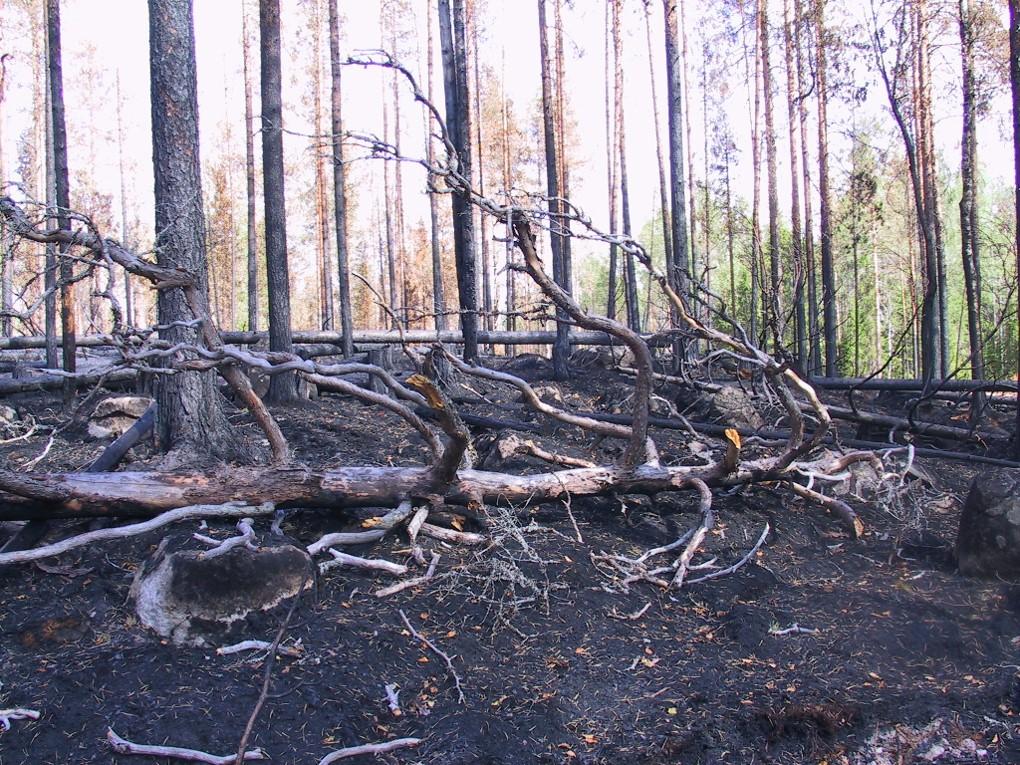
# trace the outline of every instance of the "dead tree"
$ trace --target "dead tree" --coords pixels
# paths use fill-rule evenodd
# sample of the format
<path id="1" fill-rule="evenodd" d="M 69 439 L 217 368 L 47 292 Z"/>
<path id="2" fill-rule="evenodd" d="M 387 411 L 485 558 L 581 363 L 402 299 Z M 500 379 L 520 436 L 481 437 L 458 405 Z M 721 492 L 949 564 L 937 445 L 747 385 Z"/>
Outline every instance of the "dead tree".
<path id="1" fill-rule="evenodd" d="M 199 155 L 196 65 L 191 0 L 149 0 L 153 159 L 155 183 L 155 219 L 157 259 L 161 267 L 186 270 L 191 276 L 195 300 L 207 301 L 207 274 L 205 228 L 202 204 Z M 179 449 L 195 454 L 224 458 L 236 457 L 236 445 L 210 373 L 160 375 L 157 391 L 158 404 L 157 431 L 164 450 Z M 163 290 L 159 292 L 158 313 L 162 339 L 169 344 L 193 342 L 194 330 L 187 324 L 192 317 L 187 295 L 181 290 Z"/>
<path id="2" fill-rule="evenodd" d="M 469 465 L 470 434 L 450 397 L 428 378 L 416 374 L 402 382 L 378 366 L 352 362 L 328 363 L 283 352 L 261 352 L 225 345 L 210 319 L 208 308 L 193 275 L 149 263 L 87 227 L 50 230 L 9 198 L 0 198 L 0 215 L 17 237 L 74 248 L 78 259 L 114 263 L 162 290 L 180 290 L 187 300 L 199 336 L 191 343 L 171 343 L 140 334 L 119 346 L 125 366 L 170 367 L 167 371 L 216 369 L 232 386 L 272 444 L 277 464 L 186 473 L 30 473 L 0 470 L 0 518 L 160 515 L 140 528 L 198 514 L 236 515 L 241 505 L 392 508 L 386 529 L 406 522 L 412 539 L 420 533 L 458 542 L 478 543 L 483 537 L 425 522 L 438 506 L 462 505 L 484 513 L 486 507 L 615 494 L 683 491 L 696 493 L 701 520 L 695 528 L 672 543 L 633 558 L 608 555 L 605 564 L 621 587 L 640 580 L 680 588 L 700 566 L 692 561 L 714 520 L 712 490 L 762 482 L 785 487 L 833 513 L 849 533 L 857 537 L 864 527 L 850 506 L 813 488 L 818 479 L 832 480 L 855 462 L 876 460 L 873 452 L 813 453 L 826 437 L 831 418 L 811 387 L 786 365 L 758 348 L 720 306 L 702 295 L 702 313 L 714 308 L 717 326 L 730 326 L 731 332 L 702 323 L 690 308 L 691 294 L 679 292 L 670 279 L 656 270 L 647 252 L 630 237 L 606 235 L 565 199 L 563 209 L 577 234 L 613 243 L 647 270 L 679 321 L 664 337 L 697 341 L 708 350 L 706 359 L 726 357 L 756 371 L 783 407 L 788 435 L 782 445 L 751 453 L 735 430 L 728 430 L 711 461 L 703 465 L 663 466 L 649 431 L 649 404 L 654 376 L 649 341 L 618 321 L 589 313 L 547 273 L 535 247 L 535 228 L 556 226 L 543 199 L 530 206 L 519 198 L 503 204 L 480 195 L 460 168 L 445 125 L 408 70 L 384 54 L 352 63 L 394 68 L 411 87 L 415 99 L 435 116 L 447 161 L 425 168 L 449 190 L 504 226 L 522 255 L 524 271 L 553 305 L 581 328 L 606 333 L 633 352 L 636 378 L 629 425 L 609 423 L 544 402 L 526 380 L 459 359 L 438 345 L 432 353 L 445 356 L 454 373 L 516 388 L 528 407 L 598 438 L 618 439 L 626 444 L 620 461 L 608 464 L 564 458 L 538 447 L 530 452 L 558 466 L 548 472 L 526 475 L 481 470 Z M 378 406 L 401 417 L 426 447 L 430 458 L 425 465 L 406 467 L 349 466 L 323 471 L 287 464 L 287 446 L 270 413 L 253 393 L 241 368 L 247 365 L 271 376 L 295 373 L 320 387 Z M 343 378 L 368 373 L 390 393 L 377 393 Z M 766 539 L 768 526 L 750 552 L 733 566 L 694 579 L 723 575 L 745 564 Z M 678 556 L 662 565 L 649 564 L 653 558 L 677 550 Z M 374 139 L 370 150 L 385 154 L 387 147 Z M 803 411 L 806 407 L 814 424 L 809 435 Z M 2 556 L 0 564 L 24 560 Z M 431 423 L 416 413 L 428 410 Z"/>

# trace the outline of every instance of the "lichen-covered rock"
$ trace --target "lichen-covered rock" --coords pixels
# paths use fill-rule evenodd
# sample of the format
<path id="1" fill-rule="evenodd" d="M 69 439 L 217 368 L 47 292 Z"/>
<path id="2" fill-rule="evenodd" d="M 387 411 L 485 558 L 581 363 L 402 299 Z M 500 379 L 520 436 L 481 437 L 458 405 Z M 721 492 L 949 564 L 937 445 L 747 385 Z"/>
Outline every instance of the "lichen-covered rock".
<path id="1" fill-rule="evenodd" d="M 709 399 L 712 412 L 720 423 L 735 427 L 742 427 L 757 429 L 764 427 L 764 422 L 762 418 L 750 397 L 743 389 L 734 385 L 722 385 L 719 391 L 707 394 Z"/>
<path id="2" fill-rule="evenodd" d="M 1002 470 L 981 475 L 973 481 L 961 516 L 956 548 L 959 570 L 966 575 L 1009 578 L 1020 577 L 1020 471 Z"/>
<path id="3" fill-rule="evenodd" d="M 204 645 L 211 634 L 222 633 L 234 623 L 257 611 L 268 611 L 312 585 L 315 566 L 306 551 L 288 545 L 253 550 L 239 547 L 217 556 L 208 556 L 199 551 L 181 551 L 168 554 L 155 562 L 150 571 L 142 575 L 134 588 L 136 612 L 143 624 L 178 644 Z"/>
<path id="4" fill-rule="evenodd" d="M 144 413 L 152 403 L 152 398 L 138 396 L 120 396 L 105 399 L 98 404 L 93 412 L 88 425 L 88 433 L 95 438 L 118 437 L 131 427 Z"/>

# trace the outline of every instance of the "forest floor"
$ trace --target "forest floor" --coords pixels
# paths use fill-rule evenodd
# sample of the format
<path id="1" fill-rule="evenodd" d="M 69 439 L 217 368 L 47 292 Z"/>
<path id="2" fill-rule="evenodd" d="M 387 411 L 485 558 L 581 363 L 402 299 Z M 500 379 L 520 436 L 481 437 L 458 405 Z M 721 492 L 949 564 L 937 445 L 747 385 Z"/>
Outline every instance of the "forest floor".
<path id="1" fill-rule="evenodd" d="M 822 511 L 762 485 L 716 499 L 717 523 L 704 548 L 724 566 L 741 559 L 769 522 L 772 532 L 756 559 L 731 575 L 669 594 L 644 583 L 616 592 L 591 554 L 606 551 L 630 555 L 667 542 L 698 521 L 695 498 L 686 494 L 573 501 L 581 543 L 558 502 L 532 508 L 527 517 L 499 516 L 503 544 L 484 550 L 436 545 L 443 558 L 431 583 L 382 599 L 372 593 L 393 579 L 350 569 L 332 569 L 301 599 L 286 630 L 283 644 L 301 649 L 276 661 L 268 697 L 250 743 L 265 748 L 277 763 L 316 763 L 334 748 L 420 736 L 420 746 L 388 755 L 382 761 L 433 764 L 514 763 L 1016 763 L 1020 755 L 1020 584 L 962 578 L 951 555 L 962 501 L 976 468 L 945 461 L 919 460 L 932 479 L 902 505 L 855 504 L 868 532 L 855 542 Z M 182 746 L 223 754 L 234 752 L 261 689 L 264 657 L 218 656 L 213 648 L 177 647 L 140 626 L 126 598 L 136 570 L 165 534 L 157 533 L 64 555 L 58 561 L 0 569 L 0 706 L 39 709 L 39 721 L 18 721 L 0 736 L 0 765 L 134 762 L 140 758 L 115 756 L 104 741 L 108 726 L 133 742 Z M 422 444 L 395 417 L 348 399 L 328 396 L 276 411 L 299 461 L 310 466 L 420 463 Z M 356 513 L 299 511 L 286 518 L 283 531 L 306 545 L 325 532 L 360 527 Z M 106 446 L 68 430 L 39 468 L 80 469 Z M 563 387 L 568 403 L 588 410 L 605 406 L 605 391 L 623 379 L 602 370 Z M 223 635 L 223 644 L 246 638 L 272 640 L 284 616 L 279 611 L 245 622 L 244 633 Z M 448 654 L 464 686 L 462 705 L 442 661 L 405 630 L 400 613 Z M 680 431 L 655 431 L 665 462 L 690 459 L 689 436 Z M 408 555 L 403 534 L 349 552 L 403 561 Z M 7 401 L 52 422 L 60 409 L 58 398 L 33 395 Z M 550 448 L 583 454 L 584 442 L 575 431 L 532 436 Z M 5 447 L 11 463 L 42 450 L 43 437 Z M 544 471 L 548 466 L 523 458 L 504 469 Z M 388 707 L 384 685 L 399 689 L 399 716 Z M 144 446 L 127 467 L 140 470 L 153 459 Z"/>

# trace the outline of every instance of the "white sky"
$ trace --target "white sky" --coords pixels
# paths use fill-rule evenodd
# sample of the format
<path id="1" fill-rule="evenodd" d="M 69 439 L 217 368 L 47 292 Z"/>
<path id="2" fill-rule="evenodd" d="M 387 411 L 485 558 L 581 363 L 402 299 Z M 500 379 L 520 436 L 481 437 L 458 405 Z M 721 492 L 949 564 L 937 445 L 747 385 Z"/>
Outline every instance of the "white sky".
<path id="1" fill-rule="evenodd" d="M 146 228 L 151 230 L 152 182 L 148 88 L 148 14 L 145 0 L 66 0 L 62 3 L 66 97 L 70 136 L 79 138 L 70 147 L 71 170 L 88 166 L 98 188 L 114 197 L 114 221 L 119 224 L 115 94 L 114 85 L 118 72 L 123 94 L 129 193 Z M 569 101 L 580 133 L 573 197 L 598 222 L 606 222 L 603 46 L 605 10 L 604 0 L 575 0 L 564 13 Z M 241 0 L 194 0 L 202 157 L 207 166 L 224 149 L 243 157 L 243 82 L 241 72 Z M 658 207 L 658 186 L 642 2 L 625 3 L 625 81 L 628 157 L 634 229 L 637 233 Z M 505 55 L 507 95 L 515 102 L 518 115 L 528 114 L 540 91 L 536 3 L 532 0 L 479 0 L 483 20 L 482 57 L 498 73 Z M 32 72 L 21 2 L 0 3 L 3 49 L 15 55 L 9 66 L 3 118 L 3 160 L 9 179 L 17 160 L 17 137 L 30 126 Z M 312 133 L 305 57 L 311 45 L 307 30 L 310 8 L 304 0 L 283 0 L 285 127 L 298 133 Z M 721 100 L 741 152 L 733 180 L 736 195 L 751 198 L 747 92 L 738 45 L 723 66 L 730 73 L 728 95 Z M 959 109 L 952 35 L 936 55 L 938 142 L 951 167 L 959 161 Z M 380 72 L 345 69 L 345 122 L 348 129 L 381 132 Z M 695 174 L 701 177 L 703 132 L 699 82 L 702 16 L 718 12 L 713 2 L 688 4 L 692 66 L 691 90 Z M 380 46 L 379 2 L 339 3 L 344 14 L 342 55 Z M 1011 153 L 1003 135 L 1002 98 L 981 126 L 981 154 L 985 169 L 997 178 L 1008 178 Z M 781 188 L 787 187 L 789 151 L 785 143 L 785 71 L 780 47 L 772 54 L 777 82 L 776 117 Z M 421 173 L 407 171 L 403 182 L 408 198 L 408 229 L 426 213 Z M 660 109 L 665 107 L 660 3 L 652 2 L 652 36 Z M 422 117 L 408 98 L 403 117 L 405 153 L 421 154 Z M 425 0 L 407 0 L 411 11 L 405 26 L 417 30 L 418 48 L 424 56 Z M 289 137 L 286 146 L 288 164 L 311 166 L 307 139 Z M 836 152 L 846 148 L 839 135 L 848 122 L 847 112 L 836 103 L 829 114 Z M 877 115 L 884 129 L 892 129 L 880 91 L 873 86 L 864 113 Z M 301 258 L 301 230 L 309 230 L 310 221 L 298 219 L 295 205 L 289 232 L 292 248 Z M 365 171 L 365 195 L 377 193 L 379 168 Z M 297 175 L 287 199 L 307 191 L 309 174 Z M 88 47 L 93 47 L 96 73 L 82 73 Z M 773 0 L 772 24 L 781 22 L 783 5 Z M 361 226 L 369 224 L 372 203 L 365 203 Z M 442 104 L 440 71 L 437 65 L 437 101 Z M 224 125 L 230 125 L 230 145 L 224 146 Z M 257 2 L 251 2 L 249 13 L 257 24 Z M 943 209 L 954 210 L 955 200 L 946 200 Z M 423 62 L 413 60 L 411 69 L 423 69 Z M 847 14 L 862 12 L 852 5 Z"/>

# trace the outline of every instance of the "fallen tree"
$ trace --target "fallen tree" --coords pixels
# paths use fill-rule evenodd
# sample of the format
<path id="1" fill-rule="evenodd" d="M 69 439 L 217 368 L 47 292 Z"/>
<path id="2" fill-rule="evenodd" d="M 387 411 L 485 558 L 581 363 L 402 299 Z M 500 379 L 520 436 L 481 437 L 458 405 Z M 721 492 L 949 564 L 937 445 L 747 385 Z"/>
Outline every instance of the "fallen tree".
<path id="1" fill-rule="evenodd" d="M 667 331 L 647 338 L 615 320 L 589 313 L 547 274 L 536 247 L 535 226 L 559 225 L 547 210 L 481 196 L 461 174 L 442 121 L 407 70 L 383 54 L 353 62 L 393 69 L 409 83 L 415 98 L 435 115 L 447 153 L 445 165 L 428 164 L 430 174 L 504 226 L 524 261 L 514 267 L 528 275 L 552 306 L 587 334 L 626 348 L 633 358 L 634 388 L 628 424 L 608 423 L 544 401 L 523 378 L 463 362 L 439 343 L 424 355 L 412 347 L 408 332 L 401 332 L 405 353 L 419 372 L 402 381 L 381 366 L 353 361 L 330 363 L 296 354 L 267 352 L 228 343 L 229 335 L 218 331 L 190 273 L 158 267 L 99 234 L 88 224 L 73 229 L 51 229 L 10 198 L 0 198 L 0 215 L 14 235 L 39 243 L 59 243 L 78 250 L 77 261 L 105 268 L 121 267 L 161 290 L 183 290 L 194 317 L 198 340 L 189 344 L 163 342 L 154 331 L 123 328 L 111 335 L 120 366 L 161 374 L 216 369 L 269 440 L 272 466 L 230 466 L 207 472 L 37 473 L 0 469 L 0 519 L 43 517 L 157 516 L 196 506 L 225 509 L 271 503 L 276 507 L 370 507 L 409 532 L 413 558 L 423 565 L 427 559 L 416 540 L 419 532 L 453 542 L 476 542 L 478 537 L 426 521 L 442 519 L 446 506 L 461 506 L 483 517 L 489 507 L 565 501 L 599 495 L 690 491 L 698 497 L 699 525 L 670 545 L 652 549 L 645 557 L 614 561 L 624 587 L 629 576 L 669 587 L 681 587 L 690 573 L 715 564 L 694 561 L 715 520 L 712 490 L 759 483 L 786 488 L 832 513 L 848 534 L 858 537 L 864 525 L 849 504 L 824 494 L 816 486 L 840 480 L 853 463 L 867 461 L 881 468 L 873 451 L 815 452 L 825 441 L 832 419 L 812 388 L 781 360 L 763 352 L 727 314 L 724 304 L 709 293 L 682 294 L 654 267 L 648 254 L 633 238 L 604 234 L 568 203 L 561 212 L 583 236 L 614 243 L 643 264 L 669 304 L 677 323 Z M 655 377 L 652 344 L 670 348 L 698 342 L 707 352 L 683 374 L 697 372 L 696 366 L 724 358 L 754 373 L 782 409 L 786 435 L 781 444 L 747 453 L 737 430 L 727 427 L 710 463 L 693 466 L 663 466 L 651 431 L 650 401 Z M 325 471 L 290 464 L 288 445 L 271 413 L 254 392 L 244 368 L 270 375 L 292 372 L 321 387 L 385 409 L 401 418 L 428 449 L 428 463 L 413 467 L 346 466 Z M 614 464 L 600 464 L 594 452 L 590 459 L 570 458 L 536 447 L 529 454 L 553 464 L 584 465 L 527 475 L 479 470 L 473 463 L 471 433 L 446 390 L 452 376 L 516 388 L 527 405 L 538 413 L 591 435 L 595 441 L 608 438 L 624 442 L 623 456 Z M 396 158 L 393 147 L 361 135 L 373 154 Z M 702 580 L 738 569 L 767 540 L 768 526 L 745 559 Z M 383 392 L 368 389 L 344 378 L 368 374 Z M 670 562 L 645 568 L 650 557 L 679 552 Z M 691 303 L 702 306 L 697 315 L 712 315 L 714 326 L 696 318 Z M 807 428 L 805 407 L 813 425 Z"/>

